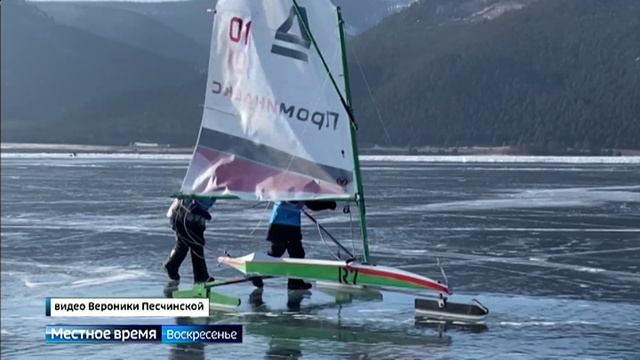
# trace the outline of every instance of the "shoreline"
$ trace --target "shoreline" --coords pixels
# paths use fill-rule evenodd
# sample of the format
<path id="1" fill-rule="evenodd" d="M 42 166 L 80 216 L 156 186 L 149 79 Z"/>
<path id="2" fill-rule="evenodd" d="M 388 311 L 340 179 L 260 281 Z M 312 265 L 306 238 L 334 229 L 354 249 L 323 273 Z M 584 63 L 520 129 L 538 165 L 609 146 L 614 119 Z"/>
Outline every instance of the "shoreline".
<path id="1" fill-rule="evenodd" d="M 416 148 L 401 148 L 365 147 L 360 149 L 360 155 L 421 156 L 457 156 L 461 157 L 468 156 L 505 156 L 509 157 L 520 156 L 537 156 L 572 157 L 576 156 L 589 157 L 605 157 L 640 156 L 640 149 L 612 149 L 599 153 L 594 153 L 579 151 L 569 151 L 562 153 L 529 153 L 510 147 L 481 147 L 477 146 L 449 148 L 424 146 Z M 1 152 L 6 153 L 68 153 L 72 154 L 85 153 L 110 154 L 164 154 L 189 155 L 193 153 L 193 147 L 174 147 L 166 145 L 148 144 L 124 146 L 108 145 L 55 144 L 37 143 L 1 143 Z"/>
<path id="2" fill-rule="evenodd" d="M 0 148 L 3 153 L 87 153 L 110 154 L 193 154 L 193 148 L 162 146 L 126 146 L 104 145 L 57 144 L 29 143 L 1 143 Z"/>

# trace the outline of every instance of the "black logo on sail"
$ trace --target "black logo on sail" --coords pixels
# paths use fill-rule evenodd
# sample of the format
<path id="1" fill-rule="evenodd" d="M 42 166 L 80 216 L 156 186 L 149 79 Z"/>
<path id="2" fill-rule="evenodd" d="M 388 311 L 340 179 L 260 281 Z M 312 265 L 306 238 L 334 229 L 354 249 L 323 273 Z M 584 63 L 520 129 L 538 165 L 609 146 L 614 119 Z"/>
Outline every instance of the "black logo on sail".
<path id="1" fill-rule="evenodd" d="M 284 46 L 277 44 L 273 44 L 271 51 L 272 53 L 288 57 L 306 62 L 308 61 L 308 56 L 306 52 L 299 49 L 301 47 L 307 50 L 311 47 L 311 41 L 307 31 L 310 31 L 306 10 L 304 7 L 298 7 L 298 9 L 300 16 L 297 16 L 295 5 L 292 6 L 288 17 L 276 31 L 275 39 L 279 41 L 287 43 L 288 46 Z M 297 24 L 301 35 L 290 32 L 294 24 L 294 20 Z"/>

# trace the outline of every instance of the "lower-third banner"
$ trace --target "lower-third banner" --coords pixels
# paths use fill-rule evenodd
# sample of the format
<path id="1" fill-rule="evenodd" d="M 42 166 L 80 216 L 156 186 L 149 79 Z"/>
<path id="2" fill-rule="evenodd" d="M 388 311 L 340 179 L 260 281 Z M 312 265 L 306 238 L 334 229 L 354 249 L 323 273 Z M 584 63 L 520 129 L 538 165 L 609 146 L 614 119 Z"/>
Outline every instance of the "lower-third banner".
<path id="1" fill-rule="evenodd" d="M 241 325 L 119 325 L 108 324 L 110 325 L 50 325 L 46 327 L 45 339 L 47 343 L 75 343 L 124 342 L 158 342 L 172 344 L 197 343 L 241 343 L 243 338 L 243 329 Z"/>

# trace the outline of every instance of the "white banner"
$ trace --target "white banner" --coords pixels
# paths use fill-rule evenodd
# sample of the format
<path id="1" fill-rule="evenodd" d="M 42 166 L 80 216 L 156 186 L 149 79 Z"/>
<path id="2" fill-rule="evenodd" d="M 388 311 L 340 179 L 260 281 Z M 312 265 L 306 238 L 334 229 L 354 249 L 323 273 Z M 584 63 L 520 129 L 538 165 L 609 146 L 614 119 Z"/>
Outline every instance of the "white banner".
<path id="1" fill-rule="evenodd" d="M 205 317 L 209 316 L 209 299 L 205 298 L 178 298 L 174 299 L 166 298 L 46 298 L 46 315 L 53 317 Z"/>

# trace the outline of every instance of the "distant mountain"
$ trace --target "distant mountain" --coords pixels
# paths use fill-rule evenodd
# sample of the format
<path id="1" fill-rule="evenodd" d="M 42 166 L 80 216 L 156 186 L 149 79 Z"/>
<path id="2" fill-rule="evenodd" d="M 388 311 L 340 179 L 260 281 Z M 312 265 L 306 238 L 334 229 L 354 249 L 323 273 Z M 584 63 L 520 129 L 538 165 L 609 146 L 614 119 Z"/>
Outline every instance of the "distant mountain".
<path id="1" fill-rule="evenodd" d="M 568 148 L 588 149 L 611 148 L 640 148 L 640 10 L 640 2 L 635 0 L 541 0 L 537 1 L 423 0 L 403 11 L 389 17 L 350 44 L 356 114 L 361 124 L 361 138 L 369 144 L 412 146 L 429 144 L 443 146 L 484 145 L 518 145 L 547 152 L 561 152 Z M 358 63 L 367 77 L 374 101 L 369 96 L 366 84 L 359 75 Z M 481 10 L 483 5 L 495 10 Z M 387 131 L 380 131 L 383 123 Z"/>
<path id="2" fill-rule="evenodd" d="M 18 0 L 2 1 L 2 141 L 41 141 L 56 142 L 64 135 L 75 134 L 76 139 L 82 139 L 82 133 L 76 128 L 68 126 L 69 119 L 65 117 L 86 103 L 104 100 L 127 91 L 137 91 L 184 83 L 198 76 L 198 67 L 194 64 L 166 58 L 146 50 L 110 40 L 57 22 L 33 4 Z M 92 118 L 82 118 L 81 122 L 91 125 Z M 96 114 L 100 114 L 101 109 L 96 109 Z M 138 111 L 135 106 L 131 111 Z"/>
<path id="3" fill-rule="evenodd" d="M 107 1 L 101 2 L 101 6 L 107 6 L 113 9 L 117 9 L 135 13 L 147 18 L 161 23 L 181 34 L 190 38 L 200 45 L 209 48 L 213 15 L 206 10 L 215 8 L 216 0 L 186 0 L 182 1 L 145 2 L 137 1 Z"/>
<path id="4" fill-rule="evenodd" d="M 169 144 L 187 147 L 194 145 L 199 130 L 205 93 L 206 77 L 203 75 L 177 85 L 168 84 L 150 89 L 127 91 L 102 99 L 96 99 L 63 115 L 64 126 L 78 131 L 56 134 L 56 142 L 107 145 L 127 145 L 135 141 Z"/>
<path id="5" fill-rule="evenodd" d="M 596 151 L 603 148 L 640 148 L 640 37 L 640 2 L 635 0 L 383 0 L 361 1 L 339 0 L 353 33 L 369 29 L 360 35 L 348 39 L 350 65 L 355 114 L 360 125 L 359 137 L 363 145 L 414 147 L 424 145 L 457 147 L 470 145 L 515 146 L 527 152 L 563 153 L 569 148 Z M 2 141 L 25 141 L 121 144 L 138 141 L 193 145 L 199 124 L 206 80 L 201 58 L 205 58 L 211 23 L 205 9 L 214 5 L 207 0 L 157 4 L 110 3 L 103 20 L 95 18 L 105 4 L 64 5 L 87 16 L 80 20 L 48 4 L 40 8 L 20 0 L 3 1 L 2 10 Z M 117 23 L 120 17 L 128 29 L 139 29 L 128 39 L 128 31 L 109 30 L 109 23 Z M 190 58 L 179 52 L 195 52 L 193 63 L 177 60 Z M 157 43 L 156 31 L 167 41 Z"/>
<path id="6" fill-rule="evenodd" d="M 2 85 L 2 141 L 27 141 L 123 144 L 137 140 L 158 141 L 188 145 L 193 142 L 199 124 L 210 38 L 212 15 L 206 10 L 215 7 L 215 0 L 195 0 L 168 2 L 84 1 L 26 2 L 22 0 L 9 0 L 2 3 L 3 22 Z M 385 16 L 396 11 L 412 0 L 372 0 L 368 3 L 339 0 L 354 33 L 366 30 Z M 181 126 L 173 126 L 177 120 Z"/>
<path id="7" fill-rule="evenodd" d="M 520 10 L 533 3 L 538 0 L 421 0 L 420 2 L 414 1 L 409 5 L 417 5 L 408 10 L 414 17 L 416 21 L 422 22 L 426 26 L 441 26 L 453 23 L 470 23 L 487 20 L 492 20 L 512 11 Z"/>
<path id="8" fill-rule="evenodd" d="M 348 35 L 355 36 L 365 31 L 378 24 L 381 20 L 390 15 L 400 11 L 408 6 L 417 0 L 369 0 L 365 1 L 343 0 L 332 0 L 333 3 L 341 8 L 345 22 L 345 30 Z"/>
<path id="9" fill-rule="evenodd" d="M 127 43 L 144 36 L 151 37 L 150 28 L 158 28 L 149 22 L 157 22 L 199 44 L 208 48 L 210 41 L 211 24 L 213 15 L 206 10 L 215 8 L 216 0 L 186 0 L 184 1 L 154 2 L 118 1 L 42 1 L 34 3 L 58 22 L 83 29 L 89 32 Z M 351 35 L 356 35 L 371 28 L 386 16 L 400 11 L 416 0 L 332 0 L 336 5 L 341 7 L 345 18 L 347 32 Z M 171 44 L 176 43 L 173 38 L 166 38 L 166 43 Z M 147 47 L 158 45 L 153 40 Z M 174 38 L 176 34 L 169 34 Z"/>
<path id="10" fill-rule="evenodd" d="M 184 3 L 191 5 L 185 8 L 162 3 L 100 2 L 73 2 L 37 2 L 37 7 L 52 18 L 56 23 L 64 25 L 117 42 L 158 54 L 163 57 L 176 59 L 198 65 L 205 68 L 208 60 L 209 35 L 211 24 L 211 15 L 206 12 L 206 7 L 194 9 L 192 2 Z M 193 38 L 186 34 L 190 28 L 202 30 L 204 40 L 194 35 Z M 184 26 L 178 26 L 174 27 L 168 19 L 179 18 L 185 17 Z M 171 16 L 163 17 L 156 13 L 166 14 L 166 11 L 157 11 L 165 8 L 169 9 L 182 9 Z"/>

